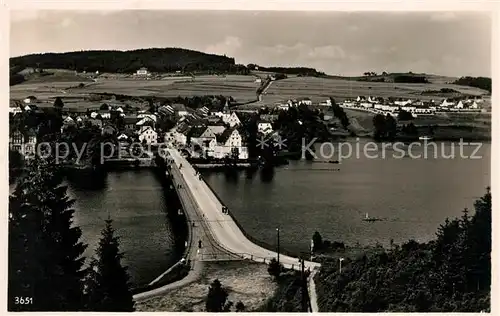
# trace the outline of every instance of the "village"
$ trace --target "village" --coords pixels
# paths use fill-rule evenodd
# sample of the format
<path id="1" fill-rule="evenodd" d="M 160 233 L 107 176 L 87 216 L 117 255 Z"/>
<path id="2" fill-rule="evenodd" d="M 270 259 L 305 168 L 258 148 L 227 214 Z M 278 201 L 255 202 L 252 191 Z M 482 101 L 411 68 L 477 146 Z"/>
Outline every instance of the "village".
<path id="1" fill-rule="evenodd" d="M 194 108 L 179 103 L 167 104 L 158 103 L 150 109 L 147 105 L 133 106 L 112 98 L 92 106 L 78 106 L 77 102 L 70 107 L 61 106 L 62 123 L 61 134 L 70 129 L 77 129 L 90 126 L 98 129 L 100 133 L 116 141 L 120 146 L 119 157 L 129 159 L 131 155 L 129 145 L 135 143 L 156 147 L 160 144 L 166 143 L 175 145 L 192 158 L 203 158 L 215 161 L 230 158 L 240 161 L 245 161 L 249 158 L 246 135 L 242 128 L 243 121 L 247 113 L 259 113 L 257 128 L 261 138 L 276 136 L 280 132 L 273 129 L 273 122 L 280 112 L 301 106 L 305 106 L 320 112 L 326 125 L 336 118 L 331 114 L 332 98 L 315 104 L 307 96 L 253 110 L 237 110 L 226 101 L 223 107 L 212 109 L 206 106 Z M 446 112 L 477 113 L 487 111 L 487 107 L 483 105 L 483 99 L 479 97 L 423 101 L 416 99 L 388 98 L 359 96 L 355 99 L 347 99 L 337 104 L 343 108 L 397 117 L 403 111 L 410 113 L 412 117 L 426 116 L 427 117 Z M 9 145 L 11 150 L 22 153 L 25 157 L 35 155 L 37 141 L 37 125 L 27 129 L 17 124 L 11 124 L 17 120 L 31 116 L 43 115 L 52 100 L 39 100 L 34 96 L 29 96 L 22 100 L 13 100 L 9 109 L 11 125 Z M 144 68 L 137 71 L 138 76 L 150 76 Z M 147 158 L 152 155 L 143 155 Z"/>

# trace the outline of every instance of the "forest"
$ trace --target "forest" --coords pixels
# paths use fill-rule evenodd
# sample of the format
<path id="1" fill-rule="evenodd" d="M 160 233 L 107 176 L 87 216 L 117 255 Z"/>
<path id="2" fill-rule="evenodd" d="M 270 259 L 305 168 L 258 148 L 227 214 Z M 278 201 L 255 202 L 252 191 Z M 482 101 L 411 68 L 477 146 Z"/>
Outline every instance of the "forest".
<path id="1" fill-rule="evenodd" d="M 460 78 L 453 82 L 453 84 L 468 86 L 474 87 L 489 91 L 491 94 L 492 90 L 492 82 L 491 78 L 483 77 L 474 77 L 466 76 Z"/>
<path id="2" fill-rule="evenodd" d="M 177 71 L 188 72 L 197 72 L 228 73 L 247 74 L 249 70 L 243 65 L 236 65 L 234 58 L 212 54 L 208 54 L 196 51 L 178 48 L 152 48 L 127 51 L 122 51 L 100 50 L 58 53 L 32 54 L 18 57 L 10 58 L 10 65 L 11 69 L 17 68 L 22 69 L 27 67 L 31 67 L 39 69 L 66 69 L 78 71 L 121 73 L 135 73 L 140 67 L 145 67 L 151 72 L 173 72 Z"/>

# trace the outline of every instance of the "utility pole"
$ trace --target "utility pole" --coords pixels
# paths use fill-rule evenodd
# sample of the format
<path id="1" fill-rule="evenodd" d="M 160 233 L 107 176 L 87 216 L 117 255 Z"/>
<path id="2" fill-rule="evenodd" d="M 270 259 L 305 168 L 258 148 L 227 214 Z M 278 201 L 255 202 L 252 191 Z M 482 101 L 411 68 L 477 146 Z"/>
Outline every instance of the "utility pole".
<path id="1" fill-rule="evenodd" d="M 279 266 L 280 260 L 279 256 L 280 254 L 280 238 L 279 234 L 280 232 L 279 228 L 276 228 L 277 234 L 277 262 Z"/>
<path id="2" fill-rule="evenodd" d="M 305 265 L 303 257 L 301 260 L 301 274 L 302 302 L 302 310 L 300 311 L 307 313 L 309 310 L 309 304 L 307 288 L 307 279 L 305 275 Z"/>

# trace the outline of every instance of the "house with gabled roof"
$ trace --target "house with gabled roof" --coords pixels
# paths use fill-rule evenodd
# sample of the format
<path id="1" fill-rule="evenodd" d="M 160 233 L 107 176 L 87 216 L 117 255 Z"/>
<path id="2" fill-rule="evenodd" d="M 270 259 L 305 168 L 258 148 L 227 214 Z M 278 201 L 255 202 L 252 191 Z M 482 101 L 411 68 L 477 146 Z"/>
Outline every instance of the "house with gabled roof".
<path id="1" fill-rule="evenodd" d="M 266 135 L 273 132 L 272 122 L 265 120 L 259 120 L 257 124 L 258 133 L 259 132 Z"/>
<path id="2" fill-rule="evenodd" d="M 297 101 L 299 105 L 302 104 L 309 106 L 312 105 L 312 100 L 310 98 L 306 97 L 300 97 L 302 98 L 298 98 Z"/>
<path id="3" fill-rule="evenodd" d="M 18 128 L 10 133 L 9 142 L 9 148 L 14 151 L 16 151 L 23 155 L 25 158 L 34 156 L 36 151 L 36 144 L 37 140 L 35 131 L 32 129 L 27 130 L 29 131 L 21 132 Z"/>
<path id="4" fill-rule="evenodd" d="M 187 143 L 187 136 L 190 130 L 190 125 L 185 122 L 183 122 L 179 124 L 175 130 L 174 134 L 175 142 L 182 145 L 186 145 Z"/>
<path id="5" fill-rule="evenodd" d="M 231 127 L 234 127 L 241 124 L 241 122 L 236 113 L 237 112 L 233 112 L 231 113 L 222 113 L 221 116 L 223 122 L 227 124 Z"/>
<path id="6" fill-rule="evenodd" d="M 214 157 L 220 159 L 227 157 L 238 157 L 238 159 L 248 159 L 248 151 L 247 147 L 242 145 L 242 137 L 237 128 L 227 128 L 222 134 L 216 135 L 217 141 L 214 151 Z"/>
<path id="7" fill-rule="evenodd" d="M 450 108 L 455 106 L 455 102 L 451 101 L 449 101 L 446 99 L 444 99 L 442 103 L 441 102 L 440 107 L 449 108 Z"/>
<path id="8" fill-rule="evenodd" d="M 187 136 L 188 140 L 187 141 L 190 146 L 191 152 L 192 157 L 214 157 L 214 150 L 217 143 L 216 139 L 216 135 L 211 128 L 209 128 L 206 126 L 201 125 L 199 126 L 195 126 L 190 129 Z"/>
<path id="9" fill-rule="evenodd" d="M 141 143 L 145 143 L 149 145 L 153 145 L 157 144 L 157 140 L 158 136 L 157 132 L 150 126 L 142 126 L 139 131 L 138 134 L 138 138 Z"/>

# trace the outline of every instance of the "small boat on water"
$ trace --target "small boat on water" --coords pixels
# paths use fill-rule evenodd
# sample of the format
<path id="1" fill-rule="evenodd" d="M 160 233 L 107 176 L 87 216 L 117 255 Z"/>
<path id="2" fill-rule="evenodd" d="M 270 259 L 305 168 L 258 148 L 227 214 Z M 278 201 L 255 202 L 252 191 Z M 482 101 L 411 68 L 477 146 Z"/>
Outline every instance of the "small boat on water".
<path id="1" fill-rule="evenodd" d="M 428 136 L 427 136 L 423 135 L 425 136 L 421 136 L 420 135 L 419 140 L 432 140 L 432 137 Z"/>
<path id="2" fill-rule="evenodd" d="M 382 219 L 374 217 L 369 217 L 368 213 L 366 213 L 366 215 L 364 219 L 362 220 L 365 221 L 370 222 L 381 221 Z"/>

